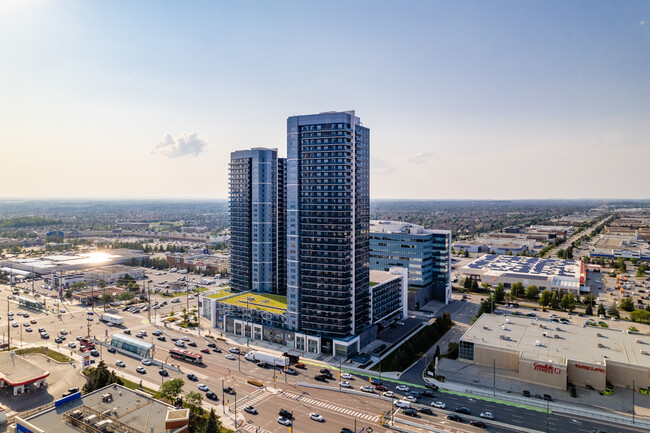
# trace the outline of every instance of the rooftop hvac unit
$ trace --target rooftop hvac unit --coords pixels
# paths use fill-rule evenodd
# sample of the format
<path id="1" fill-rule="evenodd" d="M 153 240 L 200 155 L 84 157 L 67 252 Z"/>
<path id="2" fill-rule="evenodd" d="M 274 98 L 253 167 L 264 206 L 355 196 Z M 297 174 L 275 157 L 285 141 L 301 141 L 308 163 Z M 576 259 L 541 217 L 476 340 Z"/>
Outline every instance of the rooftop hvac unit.
<path id="1" fill-rule="evenodd" d="M 506 319 L 506 323 L 508 323 L 509 325 L 510 321 L 507 317 Z"/>
<path id="2" fill-rule="evenodd" d="M 604 336 L 600 333 L 597 333 L 597 337 L 602 337 Z"/>
<path id="3" fill-rule="evenodd" d="M 499 338 L 503 340 L 504 339 L 504 335 L 502 334 L 500 334 Z"/>
<path id="4" fill-rule="evenodd" d="M 598 348 L 603 348 L 604 347 L 603 344 L 599 343 L 598 344 Z"/>
<path id="5" fill-rule="evenodd" d="M 543 335 L 544 337 L 548 337 L 548 333 L 546 332 L 544 332 Z"/>
<path id="6" fill-rule="evenodd" d="M 637 338 L 636 341 L 636 343 L 640 344 L 644 344 L 644 343 L 641 339 Z"/>
<path id="7" fill-rule="evenodd" d="M 541 342 L 540 340 L 536 340 L 535 343 L 536 346 L 541 346 Z"/>
<path id="8" fill-rule="evenodd" d="M 557 339 L 561 338 L 560 337 L 558 334 L 554 334 L 554 338 Z"/>
<path id="9" fill-rule="evenodd" d="M 641 349 L 640 352 L 642 355 L 647 355 L 647 351 L 643 349 Z"/>
<path id="10" fill-rule="evenodd" d="M 501 327 L 502 330 L 505 330 L 506 329 L 505 325 L 502 324 Z"/>
<path id="11" fill-rule="evenodd" d="M 489 330 L 490 329 L 486 326 L 483 326 L 484 331 L 485 330 Z"/>

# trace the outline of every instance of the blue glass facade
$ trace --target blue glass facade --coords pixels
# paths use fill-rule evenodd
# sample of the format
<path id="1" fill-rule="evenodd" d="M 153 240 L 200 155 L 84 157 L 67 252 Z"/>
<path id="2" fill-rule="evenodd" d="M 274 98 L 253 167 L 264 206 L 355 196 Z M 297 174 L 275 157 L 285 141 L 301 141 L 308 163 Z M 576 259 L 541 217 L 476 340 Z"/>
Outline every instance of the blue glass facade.
<path id="1" fill-rule="evenodd" d="M 359 333 L 370 325 L 369 262 L 369 129 L 362 126 L 354 111 L 289 117 L 287 124 L 287 296 L 288 324 L 291 329 L 323 337 L 342 338 Z"/>
<path id="2" fill-rule="evenodd" d="M 408 286 L 410 290 L 409 308 L 418 308 L 431 299 L 448 302 L 450 294 L 450 265 L 451 232 L 444 230 L 427 230 L 420 226 L 401 222 L 383 221 L 372 221 L 370 237 L 370 265 L 373 270 L 388 271 L 392 266 L 408 267 Z"/>
<path id="3" fill-rule="evenodd" d="M 230 200 L 229 204 L 231 227 L 231 287 L 236 291 L 248 291 L 283 294 L 286 286 L 286 279 L 284 253 L 284 180 L 284 160 L 278 160 L 276 149 L 253 148 L 255 149 L 232 152 L 230 166 Z"/>

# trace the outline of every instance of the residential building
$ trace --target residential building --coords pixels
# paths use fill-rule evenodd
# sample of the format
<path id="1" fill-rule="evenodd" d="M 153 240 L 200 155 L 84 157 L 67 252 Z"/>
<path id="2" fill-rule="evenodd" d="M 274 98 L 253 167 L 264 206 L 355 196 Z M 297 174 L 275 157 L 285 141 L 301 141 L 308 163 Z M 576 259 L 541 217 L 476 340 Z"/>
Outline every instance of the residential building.
<path id="1" fill-rule="evenodd" d="M 371 323 L 371 303 L 369 287 L 369 129 L 363 126 L 353 110 L 289 117 L 287 123 L 287 309 L 289 328 L 320 337 L 322 346 L 318 351 L 345 356 L 358 350 L 359 341 L 355 336 L 374 339 Z M 297 347 L 301 351 L 309 348 Z"/>
<path id="2" fill-rule="evenodd" d="M 418 309 L 431 300 L 438 300 L 447 304 L 451 299 L 451 261 L 451 232 L 447 230 L 429 230 L 419 225 L 395 221 L 382 221 L 372 220 L 370 227 L 370 267 L 374 270 L 388 271 L 391 267 L 398 266 L 408 268 L 408 307 L 412 309 Z"/>
<path id="3" fill-rule="evenodd" d="M 236 291 L 248 291 L 281 294 L 285 291 L 285 262 L 281 259 L 284 255 L 284 222 L 283 183 L 286 175 L 278 170 L 283 170 L 284 162 L 278 162 L 277 149 L 253 148 L 254 149 L 231 152 L 230 172 L 230 184 L 231 258 L 231 286 Z M 282 189 L 278 188 L 279 180 Z"/>

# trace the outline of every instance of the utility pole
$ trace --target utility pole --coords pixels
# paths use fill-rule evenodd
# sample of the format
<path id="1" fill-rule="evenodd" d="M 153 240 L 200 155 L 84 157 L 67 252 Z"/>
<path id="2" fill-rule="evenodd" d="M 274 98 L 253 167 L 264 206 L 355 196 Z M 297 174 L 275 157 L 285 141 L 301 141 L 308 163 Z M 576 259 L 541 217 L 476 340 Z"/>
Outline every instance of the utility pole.
<path id="1" fill-rule="evenodd" d="M 8 335 L 7 344 L 7 351 L 10 351 L 11 333 L 10 321 L 8 319 L 7 328 L 7 337 Z M 9 298 L 7 298 L 7 317 L 9 317 Z"/>
<path id="2" fill-rule="evenodd" d="M 225 397 L 224 384 L 224 380 L 222 377 L 222 404 L 224 415 L 225 413 Z"/>
<path id="3" fill-rule="evenodd" d="M 493 362 L 493 396 L 497 395 L 496 394 L 496 360 L 494 357 Z"/>
<path id="4" fill-rule="evenodd" d="M 632 411 L 633 425 L 635 422 L 635 394 L 634 396 L 635 388 L 635 381 L 633 378 L 632 396 Z"/>
<path id="5" fill-rule="evenodd" d="M 549 408 L 550 402 L 551 401 L 547 400 L 546 421 L 546 432 L 548 433 L 549 431 Z"/>

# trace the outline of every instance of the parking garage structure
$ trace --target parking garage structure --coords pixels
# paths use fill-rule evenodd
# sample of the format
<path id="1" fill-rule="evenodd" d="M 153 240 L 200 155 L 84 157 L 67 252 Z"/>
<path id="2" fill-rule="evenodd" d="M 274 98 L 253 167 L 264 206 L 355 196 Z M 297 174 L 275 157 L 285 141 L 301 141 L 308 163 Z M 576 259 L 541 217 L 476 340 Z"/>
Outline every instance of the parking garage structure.
<path id="1" fill-rule="evenodd" d="M 538 318 L 506 317 L 484 313 L 461 338 L 459 344 L 459 360 L 492 368 L 506 370 L 505 376 L 522 381 L 567 391 L 569 384 L 577 386 L 590 386 L 603 393 L 610 384 L 642 391 L 650 388 L 650 336 L 589 325 L 562 324 Z"/>

